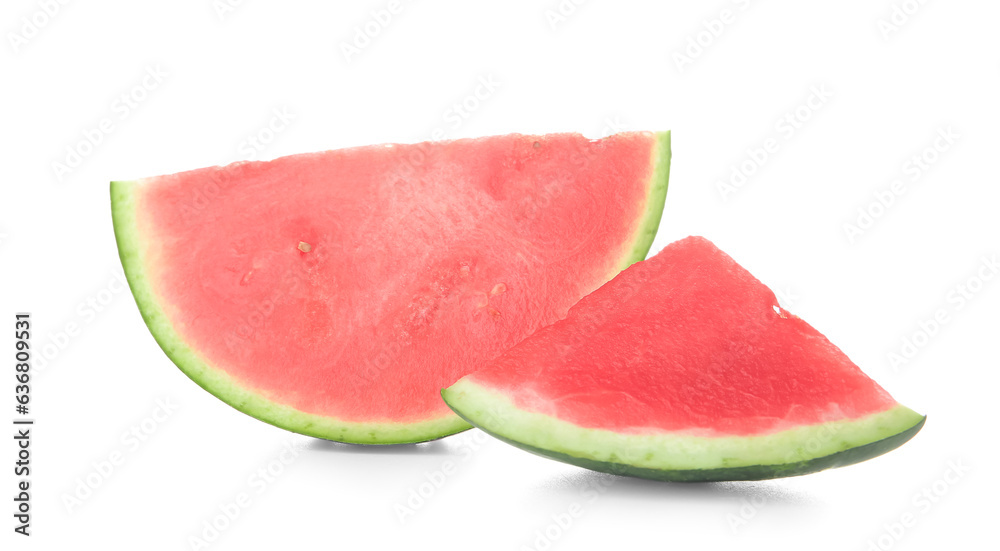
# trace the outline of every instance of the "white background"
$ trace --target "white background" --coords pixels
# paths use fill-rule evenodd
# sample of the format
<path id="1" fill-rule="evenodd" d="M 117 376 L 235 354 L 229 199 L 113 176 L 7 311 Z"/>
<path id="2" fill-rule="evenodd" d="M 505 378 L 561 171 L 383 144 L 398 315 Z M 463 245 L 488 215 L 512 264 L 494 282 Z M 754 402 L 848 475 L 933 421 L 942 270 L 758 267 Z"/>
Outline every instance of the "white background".
<path id="1" fill-rule="evenodd" d="M 786 549 L 941 549 L 973 544 L 996 545 L 996 408 L 1000 290 L 987 261 L 1000 253 L 997 170 L 1000 74 L 999 4 L 986 1 L 908 1 L 897 31 L 882 32 L 900 0 L 653 2 L 564 2 L 565 20 L 554 20 L 559 2 L 407 2 L 349 62 L 342 50 L 387 2 L 247 1 L 220 15 L 217 2 L 70 2 L 49 18 L 36 0 L 7 0 L 0 9 L 3 121 L 0 172 L 0 314 L 10 348 L 15 310 L 34 314 L 34 347 L 51 353 L 36 374 L 33 391 L 33 515 L 31 540 L 11 534 L 14 448 L 9 440 L 2 455 L 5 537 L 19 548 L 184 549 L 244 491 L 251 501 L 210 543 L 210 549 L 464 548 L 469 549 L 697 548 Z M 679 485 L 605 476 L 525 454 L 474 431 L 433 443 L 385 448 L 348 446 L 296 436 L 242 415 L 201 390 L 170 363 L 148 334 L 130 294 L 122 289 L 109 208 L 108 182 L 237 161 L 370 143 L 426 141 L 439 127 L 448 138 L 516 132 L 579 131 L 595 137 L 620 129 L 673 130 L 674 160 L 666 209 L 653 251 L 687 234 L 705 234 L 778 292 L 785 304 L 825 333 L 900 401 L 929 416 L 925 430 L 898 451 L 859 465 L 794 479 L 767 482 Z M 946 319 L 905 362 L 893 367 L 890 356 L 941 309 Z M 56 168 L 104 118 L 111 126 L 68 172 Z M 481 77 L 500 83 L 462 119 L 451 108 L 474 93 Z M 5 354 L 4 417 L 13 418 L 12 352 Z M 718 186 L 742 166 L 752 173 L 733 193 Z M 276 108 L 293 118 L 277 135 L 265 133 Z M 852 240 L 844 225 L 858 222 L 860 208 L 875 214 Z M 124 461 L 105 477 L 95 469 L 118 451 Z M 769 141 L 778 148 L 756 167 L 751 153 Z M 428 494 L 404 519 L 399 516 L 413 492 Z M 251 134 L 273 139 L 259 152 L 246 147 Z M 153 433 L 140 442 L 121 437 L 135 427 Z M 950 130 L 954 138 L 933 151 L 937 133 Z M 889 207 L 873 206 L 898 181 Z M 269 467 L 278 475 L 264 482 L 253 473 Z M 915 171 L 914 154 L 935 161 Z M 169 415 L 157 411 L 157 400 L 175 405 Z M 805 119 L 790 133 L 786 115 Z M 831 96 L 807 104 L 814 89 Z M 80 504 L 67 508 L 66 496 L 81 496 Z M 23 18 L 42 23 L 34 34 Z M 87 495 L 87 478 L 100 484 Z"/>

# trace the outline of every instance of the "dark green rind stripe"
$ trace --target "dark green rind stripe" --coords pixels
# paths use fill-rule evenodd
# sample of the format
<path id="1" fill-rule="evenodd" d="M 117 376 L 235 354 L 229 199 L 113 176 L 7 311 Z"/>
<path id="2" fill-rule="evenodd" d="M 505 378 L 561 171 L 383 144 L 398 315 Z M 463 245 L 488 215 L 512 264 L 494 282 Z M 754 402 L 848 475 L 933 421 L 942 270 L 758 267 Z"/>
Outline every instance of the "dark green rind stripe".
<path id="1" fill-rule="evenodd" d="M 905 443 L 921 429 L 927 418 L 899 404 L 885 410 L 855 419 L 844 419 L 816 424 L 794 426 L 772 433 L 744 436 L 725 435 L 713 436 L 651 431 L 619 431 L 583 427 L 547 414 L 522 408 L 515 404 L 509 392 L 476 383 L 472 375 L 441 391 L 445 402 L 463 419 L 499 439 L 532 453 L 601 472 L 661 480 L 688 481 L 758 480 L 799 475 L 860 462 L 885 453 Z"/>
<path id="2" fill-rule="evenodd" d="M 810 460 L 781 464 L 709 469 L 675 470 L 649 469 L 621 463 L 603 462 L 538 448 L 511 439 L 481 427 L 477 427 L 494 437 L 513 446 L 537 455 L 596 471 L 617 475 L 664 481 L 687 482 L 754 481 L 803 475 L 862 462 L 884 454 L 903 445 L 921 430 L 926 420 L 925 415 L 919 423 L 902 432 L 884 439 L 861 446 Z M 456 413 L 472 425 L 477 424 L 464 416 L 461 411 L 453 408 Z"/>

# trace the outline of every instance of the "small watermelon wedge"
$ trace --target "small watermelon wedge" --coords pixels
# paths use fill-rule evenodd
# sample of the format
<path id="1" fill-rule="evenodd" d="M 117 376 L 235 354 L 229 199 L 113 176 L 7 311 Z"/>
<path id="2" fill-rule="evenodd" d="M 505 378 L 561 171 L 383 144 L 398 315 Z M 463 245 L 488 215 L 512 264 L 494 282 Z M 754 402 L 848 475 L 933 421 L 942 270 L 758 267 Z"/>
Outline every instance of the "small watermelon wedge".
<path id="1" fill-rule="evenodd" d="M 926 418 L 901 405 L 809 324 L 779 306 L 773 292 L 705 238 L 692 237 L 673 243 L 648 261 L 636 263 L 573 307 L 566 318 L 544 328 L 441 393 L 451 408 L 472 424 L 513 445 L 546 457 L 603 472 L 670 481 L 757 480 L 799 475 L 864 461 L 902 445 L 920 430 Z"/>
<path id="2" fill-rule="evenodd" d="M 143 320 L 168 357 L 197 384 L 238 410 L 290 431 L 337 441 L 373 444 L 423 442 L 469 428 L 440 399 L 440 388 L 477 369 L 532 332 L 565 316 L 570 306 L 647 253 L 661 218 L 671 157 L 669 133 L 628 132 L 593 141 L 578 134 L 514 135 L 414 144 L 388 144 L 285 157 L 266 162 L 249 162 L 111 184 L 112 215 L 121 260 Z"/>

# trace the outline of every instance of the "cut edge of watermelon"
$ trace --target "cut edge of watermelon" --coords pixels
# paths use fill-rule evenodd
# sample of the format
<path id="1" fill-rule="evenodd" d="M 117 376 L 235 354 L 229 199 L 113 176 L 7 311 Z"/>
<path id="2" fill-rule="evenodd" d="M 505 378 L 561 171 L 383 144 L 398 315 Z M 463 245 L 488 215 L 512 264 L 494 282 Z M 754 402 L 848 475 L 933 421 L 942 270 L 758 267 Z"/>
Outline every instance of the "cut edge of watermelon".
<path id="1" fill-rule="evenodd" d="M 463 419 L 499 439 L 530 452 L 597 471 L 659 480 L 697 482 L 735 480 L 761 480 L 806 474 L 861 462 L 897 448 L 914 436 L 922 427 L 926 418 L 901 404 L 861 418 L 803 426 L 761 435 L 708 437 L 674 434 L 633 434 L 583 427 L 548 415 L 519 408 L 503 392 L 478 384 L 467 377 L 441 392 L 445 402 Z"/>
<path id="2" fill-rule="evenodd" d="M 447 415 L 440 418 L 410 423 L 353 422 L 309 413 L 275 402 L 246 387 L 220 369 L 213 367 L 188 346 L 169 321 L 151 286 L 142 256 L 134 192 L 141 184 L 142 180 L 112 181 L 110 185 L 113 224 L 119 254 L 129 286 L 145 324 L 162 350 L 184 374 L 209 393 L 245 414 L 289 431 L 318 438 L 354 444 L 403 444 L 424 442 L 452 435 L 468 429 L 472 426 L 459 416 Z M 671 155 L 670 131 L 656 132 L 656 146 L 651 161 L 653 167 L 645 207 L 632 244 L 628 248 L 620 270 L 644 259 L 655 237 L 663 211 L 668 184 Z"/>

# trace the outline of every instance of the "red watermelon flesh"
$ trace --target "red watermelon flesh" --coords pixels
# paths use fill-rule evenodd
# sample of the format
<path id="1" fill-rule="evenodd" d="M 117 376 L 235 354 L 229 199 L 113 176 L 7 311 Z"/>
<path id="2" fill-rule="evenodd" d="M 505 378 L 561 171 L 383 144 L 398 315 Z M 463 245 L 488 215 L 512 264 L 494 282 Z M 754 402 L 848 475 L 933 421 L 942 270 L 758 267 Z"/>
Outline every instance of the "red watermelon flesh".
<path id="1" fill-rule="evenodd" d="M 773 292 L 705 238 L 688 238 L 670 245 L 652 259 L 635 264 L 573 307 L 566 318 L 539 331 L 444 392 L 445 399 L 461 416 L 491 433 L 534 452 L 595 469 L 669 480 L 706 480 L 768 478 L 799 474 L 863 460 L 898 446 L 918 430 L 924 418 L 899 404 L 814 327 L 779 306 Z"/>
<path id="2" fill-rule="evenodd" d="M 239 410 L 289 430 L 335 440 L 370 443 L 421 442 L 469 427 L 441 402 L 438 389 L 479 367 L 538 328 L 563 317 L 572 304 L 630 264 L 645 257 L 662 212 L 670 154 L 668 133 L 634 132 L 592 141 L 576 134 L 518 135 L 408 145 L 390 144 L 299 155 L 112 184 L 113 213 L 120 252 L 134 295 L 150 330 L 173 361 L 196 382 Z"/>

